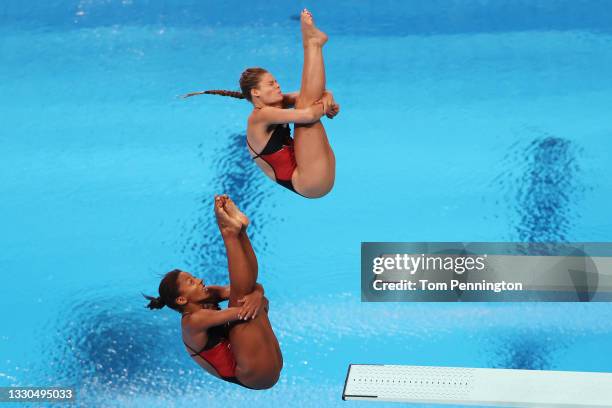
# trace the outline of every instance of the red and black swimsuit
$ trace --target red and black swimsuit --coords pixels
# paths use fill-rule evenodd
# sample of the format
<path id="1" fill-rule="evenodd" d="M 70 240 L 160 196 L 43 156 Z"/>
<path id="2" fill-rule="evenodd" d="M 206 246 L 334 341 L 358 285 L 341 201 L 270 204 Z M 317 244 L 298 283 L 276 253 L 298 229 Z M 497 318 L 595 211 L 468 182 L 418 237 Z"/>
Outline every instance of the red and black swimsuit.
<path id="1" fill-rule="evenodd" d="M 266 145 L 259 154 L 252 148 L 247 139 L 247 144 L 251 150 L 255 153 L 254 159 L 260 158 L 273 168 L 275 178 L 277 183 L 290 190 L 297 193 L 292 183 L 291 179 L 294 171 L 297 167 L 294 150 L 294 142 L 291 136 L 291 132 L 288 124 L 282 124 L 275 127 Z"/>
<path id="2" fill-rule="evenodd" d="M 223 380 L 237 384 L 247 388 L 251 388 L 241 383 L 235 376 L 236 366 L 236 362 L 233 354 L 231 350 L 231 345 L 227 338 L 228 324 L 212 327 L 207 330 L 208 338 L 207 342 L 203 348 L 198 352 L 183 341 L 186 347 L 193 352 L 192 357 L 198 356 L 211 365 L 216 372 Z M 184 317 L 190 313 L 187 313 L 182 316 Z"/>

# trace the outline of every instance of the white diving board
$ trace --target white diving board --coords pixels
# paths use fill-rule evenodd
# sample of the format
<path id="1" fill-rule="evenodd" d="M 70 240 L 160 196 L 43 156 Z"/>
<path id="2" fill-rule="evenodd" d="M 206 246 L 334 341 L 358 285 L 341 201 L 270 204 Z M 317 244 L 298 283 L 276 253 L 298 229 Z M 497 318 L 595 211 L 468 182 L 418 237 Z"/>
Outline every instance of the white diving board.
<path id="1" fill-rule="evenodd" d="M 387 365 L 366 365 L 350 364 L 348 371 L 342 396 L 343 400 L 358 400 L 431 404 L 475 405 L 507 407 L 548 407 L 563 408 L 586 407 L 612 407 L 612 373 L 498 369 Z"/>

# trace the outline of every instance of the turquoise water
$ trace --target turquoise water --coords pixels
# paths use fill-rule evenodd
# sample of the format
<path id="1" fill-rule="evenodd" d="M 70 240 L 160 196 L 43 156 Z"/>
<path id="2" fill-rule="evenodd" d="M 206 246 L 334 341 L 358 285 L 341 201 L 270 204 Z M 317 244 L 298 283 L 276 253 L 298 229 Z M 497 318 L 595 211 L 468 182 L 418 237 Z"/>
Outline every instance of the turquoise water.
<path id="1" fill-rule="evenodd" d="M 479 1 L 392 2 L 260 4 L 248 9 L 243 3 L 116 1 L 92 0 L 24 4 L 11 0 L 0 5 L 1 104 L 0 208 L 3 327 L 0 333 L 0 386 L 71 385 L 78 389 L 78 406 L 250 406 L 345 407 L 366 404 L 339 400 L 348 363 L 369 363 L 612 371 L 612 307 L 606 304 L 364 304 L 360 303 L 360 242 L 365 241 L 610 241 L 612 237 L 610 165 L 612 122 L 608 111 L 612 98 L 610 13 L 604 1 L 485 2 Z M 140 292 L 155 293 L 161 274 L 176 267 L 192 271 L 210 283 L 226 284 L 226 260 L 211 211 L 213 193 L 230 193 L 252 220 L 251 235 L 260 264 L 260 279 L 271 302 L 270 318 L 283 348 L 285 366 L 279 383 L 271 390 L 253 393 L 204 375 L 182 349 L 178 314 L 168 310 L 146 311 Z M 305 200 L 268 181 L 249 159 L 244 143 L 244 128 L 250 105 L 234 99 L 204 96 L 181 101 L 176 95 L 207 88 L 236 89 L 239 73 L 247 66 L 264 66 L 276 76 L 285 92 L 298 89 L 302 58 L 296 14 L 305 5 L 331 37 L 325 51 L 328 82 L 343 110 L 335 120 L 324 122 L 337 157 L 337 183 L 332 193 L 320 200 Z"/>

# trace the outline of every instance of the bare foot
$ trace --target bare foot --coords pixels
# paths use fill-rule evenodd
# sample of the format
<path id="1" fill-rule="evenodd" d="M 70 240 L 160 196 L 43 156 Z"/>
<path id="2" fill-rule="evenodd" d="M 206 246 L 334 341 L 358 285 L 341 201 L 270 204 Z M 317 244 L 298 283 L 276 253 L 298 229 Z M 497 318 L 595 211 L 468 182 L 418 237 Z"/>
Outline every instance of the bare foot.
<path id="1" fill-rule="evenodd" d="M 231 199 L 230 197 L 225 194 L 222 196 L 225 198 L 224 207 L 229 216 L 236 219 L 240 221 L 244 229 L 246 229 L 250 222 L 249 218 L 243 213 L 242 213 Z"/>
<path id="2" fill-rule="evenodd" d="M 218 225 L 222 235 L 238 235 L 242 228 L 242 223 L 238 220 L 230 216 L 227 212 L 224 206 L 226 200 L 221 196 L 215 196 L 214 209 Z"/>
<path id="3" fill-rule="evenodd" d="M 318 29 L 314 24 L 313 18 L 311 13 L 305 8 L 301 13 L 300 17 L 303 41 L 303 46 L 313 45 L 322 47 L 328 40 L 328 36 L 323 32 Z"/>

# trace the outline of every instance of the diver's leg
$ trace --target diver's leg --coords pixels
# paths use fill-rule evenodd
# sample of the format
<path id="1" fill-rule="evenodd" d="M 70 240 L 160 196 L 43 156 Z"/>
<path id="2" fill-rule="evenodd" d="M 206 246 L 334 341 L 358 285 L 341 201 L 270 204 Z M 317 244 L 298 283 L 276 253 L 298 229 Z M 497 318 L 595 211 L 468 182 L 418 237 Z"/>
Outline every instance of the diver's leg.
<path id="1" fill-rule="evenodd" d="M 255 389 L 263 389 L 272 387 L 278 380 L 283 363 L 279 345 L 268 318 L 267 312 L 262 309 L 255 319 L 230 325 L 229 338 L 236 364 L 236 376 L 241 383 Z M 257 277 L 257 269 L 251 267 L 253 260 L 257 264 L 256 259 L 246 232 L 248 221 L 227 195 L 215 198 L 215 211 L 227 251 L 230 280 L 230 293 L 229 306 L 240 306 L 237 300 L 254 290 Z"/>
<path id="2" fill-rule="evenodd" d="M 335 158 L 330 146 L 323 126 L 319 120 L 313 124 L 295 125 L 295 152 L 297 167 L 292 178 L 293 185 L 299 193 L 309 197 L 318 197 L 327 193 L 333 185 L 335 174 Z M 306 108 L 321 98 L 325 89 L 325 71 L 322 48 L 328 37 L 315 27 L 311 17 L 308 13 L 302 12 L 302 26 L 304 53 L 304 63 L 300 93 L 295 103 L 295 108 Z"/>
<path id="3" fill-rule="evenodd" d="M 304 107 L 309 106 L 321 98 L 325 89 L 326 80 L 322 49 L 327 40 L 327 36 L 315 27 L 311 17 L 303 12 L 302 15 L 302 29 L 304 56 L 300 92 L 296 101 L 296 107 Z"/>
<path id="4" fill-rule="evenodd" d="M 250 222 L 247 216 L 241 212 L 233 201 L 227 194 L 222 195 L 225 199 L 224 206 L 229 216 L 235 218 L 240 221 L 242 225 L 242 229 L 239 235 L 239 239 L 241 243 L 244 252 L 246 256 L 251 270 L 256 277 L 258 273 L 258 262 L 250 241 L 246 232 L 246 230 Z"/>
<path id="5" fill-rule="evenodd" d="M 252 270 L 248 257 L 243 248 L 241 241 L 240 234 L 246 234 L 242 229 L 242 223 L 229 215 L 224 207 L 224 198 L 218 195 L 215 199 L 215 212 L 217 220 L 225 246 L 227 255 L 230 285 L 230 306 L 236 306 L 238 299 L 250 293 L 254 290 L 257 278 L 257 271 Z"/>
<path id="6" fill-rule="evenodd" d="M 249 263 L 249 267 L 256 278 L 258 274 L 258 263 L 255 254 L 248 236 L 247 237 L 246 230 L 243 230 L 239 236 L 243 251 L 245 254 Z"/>
<path id="7" fill-rule="evenodd" d="M 233 354 L 237 364 L 236 369 L 236 376 L 240 382 L 252 388 L 261 389 L 269 388 L 277 382 L 283 365 L 283 359 L 278 342 L 269 320 L 267 311 L 262 310 L 255 319 L 232 325 L 229 332 L 229 338 Z"/>

